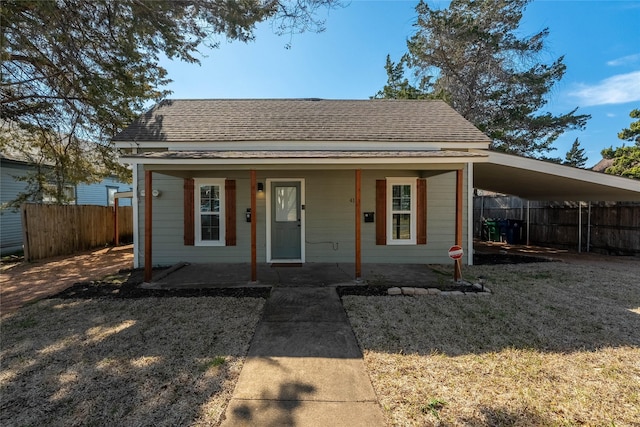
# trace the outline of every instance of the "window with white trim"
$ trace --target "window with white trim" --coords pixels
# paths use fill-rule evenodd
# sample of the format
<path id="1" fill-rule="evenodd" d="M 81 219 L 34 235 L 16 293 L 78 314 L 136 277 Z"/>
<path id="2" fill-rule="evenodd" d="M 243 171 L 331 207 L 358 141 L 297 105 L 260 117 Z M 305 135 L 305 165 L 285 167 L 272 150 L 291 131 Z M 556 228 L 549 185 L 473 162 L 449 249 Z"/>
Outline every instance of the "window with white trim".
<path id="1" fill-rule="evenodd" d="M 43 185 L 42 203 L 47 204 L 52 204 L 60 202 L 56 196 L 57 189 L 55 184 L 47 184 L 49 183 Z M 63 199 L 61 204 L 70 205 L 76 204 L 76 190 L 75 186 L 71 185 L 65 185 L 62 190 Z"/>
<path id="2" fill-rule="evenodd" d="M 225 245 L 225 224 L 224 199 L 225 183 L 224 179 L 197 179 L 194 181 L 195 187 L 195 195 L 194 199 L 195 205 L 195 244 L 202 246 L 221 246 Z"/>
<path id="3" fill-rule="evenodd" d="M 114 206 L 115 204 L 115 196 L 119 189 L 118 187 L 110 186 L 106 186 L 107 194 L 107 205 L 110 206 Z"/>
<path id="4" fill-rule="evenodd" d="M 391 245 L 416 244 L 416 178 L 387 178 L 387 244 Z"/>

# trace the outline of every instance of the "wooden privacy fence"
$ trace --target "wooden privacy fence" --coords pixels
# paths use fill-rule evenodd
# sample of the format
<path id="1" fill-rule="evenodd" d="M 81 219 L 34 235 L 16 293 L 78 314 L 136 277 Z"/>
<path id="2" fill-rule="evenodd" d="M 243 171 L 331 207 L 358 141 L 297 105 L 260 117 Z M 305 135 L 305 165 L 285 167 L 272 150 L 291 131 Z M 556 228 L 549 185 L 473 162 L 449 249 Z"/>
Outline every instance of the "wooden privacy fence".
<path id="1" fill-rule="evenodd" d="M 640 203 L 587 202 L 554 202 L 532 201 L 529 204 L 529 240 L 531 244 L 555 246 L 609 254 L 628 255 L 640 255 Z M 527 201 L 516 197 L 504 196 L 476 196 L 474 200 L 474 235 L 481 237 L 482 218 L 521 220 L 523 244 L 526 241 L 527 217 Z"/>
<path id="2" fill-rule="evenodd" d="M 102 246 L 114 244 L 115 234 L 115 216 L 113 207 L 85 205 L 68 205 L 24 204 L 21 209 L 25 260 L 30 261 L 61 255 L 67 255 Z M 119 240 L 124 241 L 131 241 L 133 234 L 133 212 L 131 206 L 118 207 L 118 220 Z"/>

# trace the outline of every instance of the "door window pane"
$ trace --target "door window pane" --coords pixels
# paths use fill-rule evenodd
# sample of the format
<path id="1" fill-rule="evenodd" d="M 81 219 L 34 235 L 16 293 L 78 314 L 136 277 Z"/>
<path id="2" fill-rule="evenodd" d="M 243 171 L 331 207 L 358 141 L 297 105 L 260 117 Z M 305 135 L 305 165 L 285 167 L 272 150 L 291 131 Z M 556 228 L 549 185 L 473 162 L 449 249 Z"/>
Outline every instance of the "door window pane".
<path id="1" fill-rule="evenodd" d="M 293 186 L 280 186 L 275 188 L 275 220 L 278 222 L 289 222 L 298 220 L 298 216 L 297 187 Z"/>

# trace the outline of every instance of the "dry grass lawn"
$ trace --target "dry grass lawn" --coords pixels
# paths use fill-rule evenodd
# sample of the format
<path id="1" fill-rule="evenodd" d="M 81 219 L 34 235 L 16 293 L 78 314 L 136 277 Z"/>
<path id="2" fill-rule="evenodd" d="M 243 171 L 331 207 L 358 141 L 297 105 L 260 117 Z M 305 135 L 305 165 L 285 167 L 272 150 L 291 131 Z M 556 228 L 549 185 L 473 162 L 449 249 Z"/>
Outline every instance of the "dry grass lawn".
<path id="1" fill-rule="evenodd" d="M 246 298 L 146 298 L 126 300 L 44 300 L 3 317 L 1 323 L 0 376 L 0 426 L 152 425 L 157 426 L 198 425 L 217 425 L 230 397 L 263 307 L 265 300 Z"/>
<path id="2" fill-rule="evenodd" d="M 361 348 L 376 392 L 392 426 L 640 426 L 640 262 L 631 258 L 612 262 L 541 263 L 504 266 L 476 266 L 463 270 L 466 278 L 484 275 L 493 294 L 489 296 L 342 297 Z M 96 425 L 217 425 L 233 390 L 265 301 L 261 299 L 207 298 L 164 298 L 71 300 L 47 299 L 2 317 L 0 324 L 0 426 L 48 425 L 53 426 Z"/>
<path id="3" fill-rule="evenodd" d="M 546 263 L 503 266 L 475 266 L 464 269 L 465 277 L 487 276 L 493 296 L 410 297 L 343 297 L 343 302 L 363 351 L 374 387 L 391 425 L 404 426 L 640 426 L 640 261 L 631 259 L 609 263 Z"/>

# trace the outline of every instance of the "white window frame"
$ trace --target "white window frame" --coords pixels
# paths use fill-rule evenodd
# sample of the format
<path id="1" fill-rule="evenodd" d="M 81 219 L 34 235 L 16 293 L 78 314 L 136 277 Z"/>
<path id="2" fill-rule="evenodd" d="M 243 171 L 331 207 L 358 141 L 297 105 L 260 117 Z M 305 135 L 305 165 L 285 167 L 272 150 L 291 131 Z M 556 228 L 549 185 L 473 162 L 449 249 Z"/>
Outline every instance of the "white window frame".
<path id="1" fill-rule="evenodd" d="M 194 233 L 195 238 L 194 243 L 195 246 L 225 246 L 225 222 L 226 224 L 225 215 L 225 179 L 194 179 L 194 224 L 195 228 Z M 201 229 L 201 217 L 202 217 L 200 209 L 201 198 L 201 192 L 200 190 L 202 186 L 219 186 L 219 207 L 219 216 L 220 218 L 219 223 L 220 231 L 218 240 L 202 240 Z"/>
<path id="2" fill-rule="evenodd" d="M 107 197 L 107 206 L 115 206 L 115 194 L 119 192 L 119 187 L 115 186 L 111 186 L 107 185 L 106 187 Z"/>
<path id="3" fill-rule="evenodd" d="M 47 183 L 43 187 L 43 192 L 41 200 L 43 204 L 52 204 L 57 203 L 57 199 L 54 195 L 56 191 L 56 185 Z M 63 191 L 65 195 L 69 200 L 64 203 L 66 205 L 73 205 L 77 204 L 77 196 L 76 187 L 73 185 L 65 185 Z"/>
<path id="4" fill-rule="evenodd" d="M 416 245 L 417 239 L 417 178 L 413 177 L 403 177 L 401 178 L 387 178 L 386 200 L 387 218 L 387 245 Z M 410 185 L 411 189 L 411 202 L 410 211 L 403 211 L 393 210 L 393 187 L 399 185 Z M 410 214 L 410 239 L 398 239 L 394 238 L 393 213 L 406 213 Z"/>

